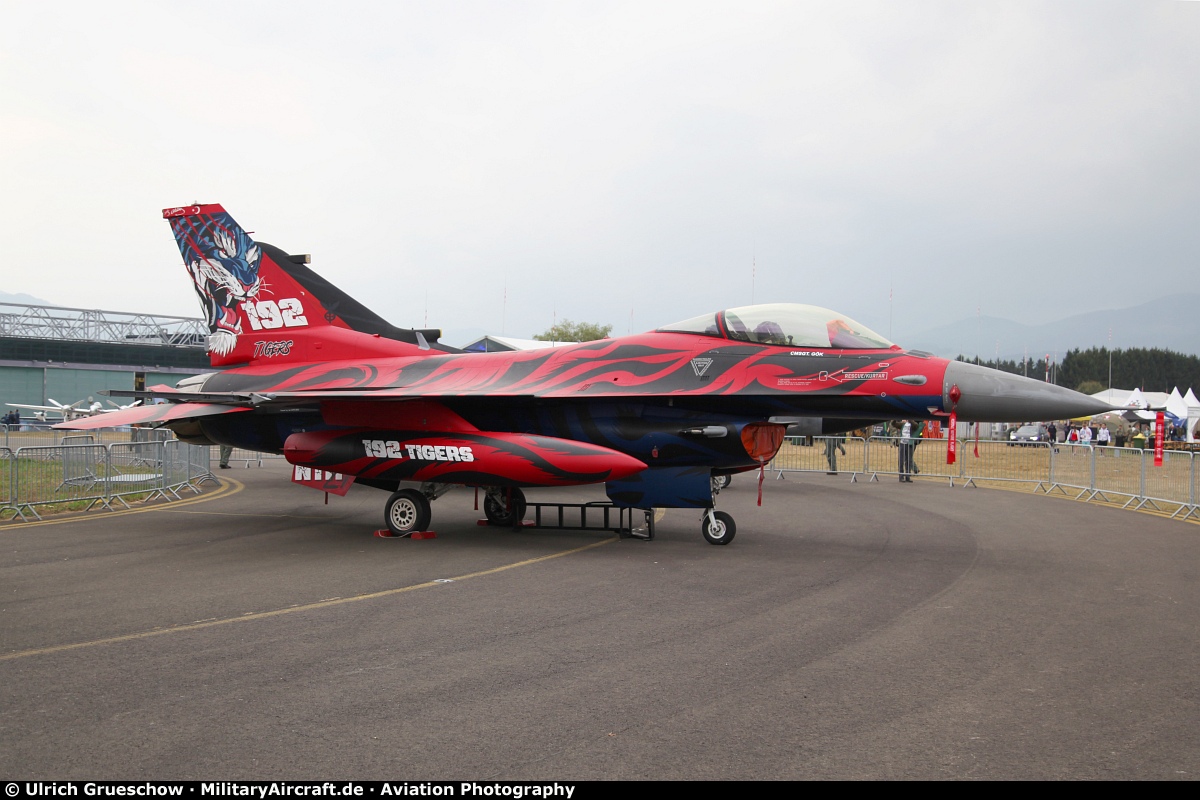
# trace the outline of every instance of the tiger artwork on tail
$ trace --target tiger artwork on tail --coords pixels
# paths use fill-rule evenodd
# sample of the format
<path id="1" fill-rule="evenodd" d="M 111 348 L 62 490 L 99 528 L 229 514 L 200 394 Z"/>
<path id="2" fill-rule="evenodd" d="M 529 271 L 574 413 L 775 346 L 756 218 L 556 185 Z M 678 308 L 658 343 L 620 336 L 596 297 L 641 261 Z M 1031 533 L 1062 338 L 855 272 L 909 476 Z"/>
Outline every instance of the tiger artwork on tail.
<path id="1" fill-rule="evenodd" d="M 255 242 L 224 212 L 202 216 L 174 216 L 170 221 L 186 265 L 207 318 L 210 333 L 207 345 L 208 353 L 223 355 L 232 352 L 242 331 L 238 305 L 254 298 L 265 288 L 258 273 L 262 252 Z"/>

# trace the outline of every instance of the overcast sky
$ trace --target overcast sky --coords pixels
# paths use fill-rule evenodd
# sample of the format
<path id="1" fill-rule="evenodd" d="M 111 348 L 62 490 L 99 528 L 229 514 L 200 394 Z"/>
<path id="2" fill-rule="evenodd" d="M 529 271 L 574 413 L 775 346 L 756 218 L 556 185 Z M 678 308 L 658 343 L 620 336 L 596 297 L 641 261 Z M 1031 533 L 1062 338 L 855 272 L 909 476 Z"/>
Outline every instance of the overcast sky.
<path id="1" fill-rule="evenodd" d="M 146 2 L 0 2 L 0 288 L 70 306 L 197 316 L 200 310 L 160 209 L 196 201 L 220 203 L 257 238 L 312 258 L 318 271 L 397 325 L 443 327 L 452 345 L 484 332 L 528 337 L 562 318 L 611 324 L 622 334 L 749 302 L 804 302 L 836 308 L 893 339 L 978 312 L 1036 324 L 1081 311 L 1120 307 L 1200 283 L 1200 2 L 954 2 L 615 3 Z"/>

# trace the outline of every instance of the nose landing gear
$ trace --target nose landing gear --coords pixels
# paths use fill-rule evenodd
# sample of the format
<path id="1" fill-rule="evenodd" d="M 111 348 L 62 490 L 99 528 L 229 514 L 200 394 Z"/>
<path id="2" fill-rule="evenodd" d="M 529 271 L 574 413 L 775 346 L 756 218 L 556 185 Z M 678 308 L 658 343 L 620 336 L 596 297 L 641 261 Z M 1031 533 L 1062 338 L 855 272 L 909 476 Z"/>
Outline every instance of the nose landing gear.
<path id="1" fill-rule="evenodd" d="M 736 527 L 731 515 L 725 512 L 716 511 L 712 508 L 707 508 L 701 519 L 701 530 L 705 540 L 714 545 L 727 545 L 732 541 L 736 533 Z M 712 495 L 714 500 L 721 490 L 729 486 L 731 482 L 731 475 L 712 475 L 711 480 Z"/>
<path id="2" fill-rule="evenodd" d="M 734 539 L 736 532 L 736 527 L 732 516 L 726 512 L 716 511 L 710 508 L 706 510 L 701 522 L 702 534 L 707 542 L 714 545 L 727 545 Z"/>

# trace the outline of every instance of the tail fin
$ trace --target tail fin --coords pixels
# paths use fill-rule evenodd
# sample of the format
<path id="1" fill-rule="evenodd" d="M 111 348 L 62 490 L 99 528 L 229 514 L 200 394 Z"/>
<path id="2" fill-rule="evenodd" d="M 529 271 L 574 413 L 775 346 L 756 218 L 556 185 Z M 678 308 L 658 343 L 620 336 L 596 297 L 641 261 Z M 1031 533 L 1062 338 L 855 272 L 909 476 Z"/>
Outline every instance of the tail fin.
<path id="1" fill-rule="evenodd" d="M 278 247 L 254 241 L 219 204 L 207 204 L 165 209 L 162 216 L 168 220 L 207 318 L 210 334 L 207 347 L 212 366 L 228 366 L 268 360 L 273 363 L 323 361 L 372 357 L 431 355 L 459 351 L 438 343 L 439 331 L 396 328 L 305 266 L 309 257 L 290 255 Z"/>

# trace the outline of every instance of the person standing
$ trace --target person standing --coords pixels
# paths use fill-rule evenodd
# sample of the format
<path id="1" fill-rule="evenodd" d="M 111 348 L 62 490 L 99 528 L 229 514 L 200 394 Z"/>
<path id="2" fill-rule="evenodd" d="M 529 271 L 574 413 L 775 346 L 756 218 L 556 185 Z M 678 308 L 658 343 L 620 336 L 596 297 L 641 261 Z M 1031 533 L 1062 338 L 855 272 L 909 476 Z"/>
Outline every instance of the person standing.
<path id="1" fill-rule="evenodd" d="M 1098 448 L 1104 448 L 1110 445 L 1111 439 L 1111 434 L 1107 423 L 1105 423 L 1098 429 L 1096 440 Z M 1103 456 L 1103 449 L 1101 449 L 1098 454 Z"/>
<path id="2" fill-rule="evenodd" d="M 1086 425 L 1081 425 L 1079 432 L 1079 444 L 1091 447 L 1092 441 L 1092 431 L 1090 427 Z"/>
<path id="3" fill-rule="evenodd" d="M 221 445 L 220 447 L 219 468 L 224 469 L 230 469 L 229 462 L 233 448 L 232 446 Z"/>
<path id="4" fill-rule="evenodd" d="M 830 436 L 825 438 L 825 455 L 828 465 L 828 470 L 827 475 L 837 475 L 838 473 L 836 456 L 839 445 L 838 441 L 834 437 Z"/>
<path id="5" fill-rule="evenodd" d="M 913 441 L 912 437 L 913 427 L 911 421 L 906 419 L 901 421 L 900 438 L 898 452 L 898 469 L 900 482 L 912 482 Z"/>
<path id="6" fill-rule="evenodd" d="M 922 420 L 918 420 L 913 423 L 912 446 L 910 453 L 910 470 L 912 474 L 919 474 L 920 470 L 915 461 L 915 453 L 918 447 L 921 443 L 925 432 L 927 423 Z"/>

